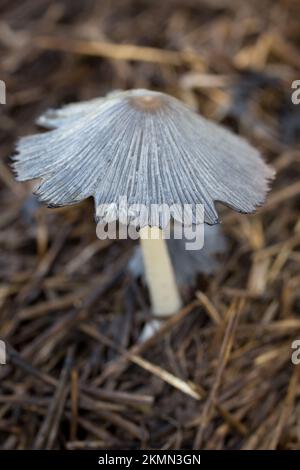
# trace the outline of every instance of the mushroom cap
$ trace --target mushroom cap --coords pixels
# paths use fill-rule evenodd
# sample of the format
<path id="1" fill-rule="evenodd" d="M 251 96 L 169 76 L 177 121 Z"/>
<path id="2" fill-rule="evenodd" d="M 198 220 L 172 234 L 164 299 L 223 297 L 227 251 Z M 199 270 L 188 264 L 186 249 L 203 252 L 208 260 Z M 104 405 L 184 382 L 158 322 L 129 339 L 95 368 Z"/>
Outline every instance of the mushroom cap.
<path id="1" fill-rule="evenodd" d="M 48 132 L 21 138 L 17 145 L 17 153 L 14 157 L 14 168 L 19 181 L 40 178 L 41 182 L 36 191 L 38 198 L 52 206 L 61 206 L 76 203 L 90 196 L 94 196 L 97 221 L 107 222 L 109 218 L 119 217 L 114 208 L 124 196 L 128 205 L 135 204 L 135 212 L 129 218 L 128 223 L 137 221 L 141 227 L 147 225 L 164 227 L 169 221 L 156 206 L 189 205 L 193 208 L 192 223 L 200 223 L 196 218 L 196 204 L 202 204 L 204 209 L 204 221 L 210 225 L 220 222 L 214 203 L 219 201 L 239 212 L 251 213 L 264 202 L 270 181 L 274 175 L 273 170 L 262 159 L 258 151 L 237 135 L 203 118 L 177 99 L 166 94 L 142 89 L 110 93 L 107 97 L 65 106 L 57 110 L 50 110 L 38 119 L 38 123 L 52 130 Z"/>

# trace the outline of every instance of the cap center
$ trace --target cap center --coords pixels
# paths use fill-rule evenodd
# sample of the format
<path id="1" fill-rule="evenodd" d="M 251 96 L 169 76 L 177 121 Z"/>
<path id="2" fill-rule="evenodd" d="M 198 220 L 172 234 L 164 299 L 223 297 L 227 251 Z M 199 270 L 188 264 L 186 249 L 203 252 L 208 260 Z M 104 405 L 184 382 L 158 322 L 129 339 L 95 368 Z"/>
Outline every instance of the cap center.
<path id="1" fill-rule="evenodd" d="M 137 108 L 144 111 L 154 111 L 161 107 L 162 105 L 162 101 L 159 96 L 147 95 L 145 96 L 132 96 L 131 99 L 132 104 Z"/>

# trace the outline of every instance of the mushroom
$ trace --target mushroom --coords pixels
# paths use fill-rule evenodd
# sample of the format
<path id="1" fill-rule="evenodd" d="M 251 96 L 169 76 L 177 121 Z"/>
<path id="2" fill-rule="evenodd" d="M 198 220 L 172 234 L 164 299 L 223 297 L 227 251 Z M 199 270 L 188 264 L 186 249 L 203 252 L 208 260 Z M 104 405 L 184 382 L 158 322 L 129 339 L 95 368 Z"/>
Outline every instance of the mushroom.
<path id="1" fill-rule="evenodd" d="M 168 211 L 159 211 L 157 207 L 170 207 L 175 204 L 180 207 L 188 204 L 192 209 L 191 224 L 199 223 L 196 214 L 197 205 L 202 204 L 204 211 L 204 223 L 213 224 L 220 222 L 214 203 L 218 201 L 241 213 L 251 213 L 264 202 L 274 172 L 261 158 L 259 152 L 238 136 L 200 116 L 176 98 L 163 93 L 140 89 L 110 93 L 107 97 L 65 106 L 57 110 L 50 110 L 37 121 L 51 131 L 45 133 L 21 138 L 17 145 L 14 167 L 18 181 L 40 178 L 41 180 L 36 192 L 40 200 L 52 206 L 61 206 L 76 203 L 90 196 L 94 197 L 97 222 L 105 223 L 112 217 L 120 217 L 115 208 L 119 200 L 125 196 L 129 204 L 135 207 L 134 215 L 129 214 L 128 223 L 137 223 L 140 228 L 140 236 L 146 274 L 153 312 L 157 316 L 171 315 L 180 308 L 182 303 L 163 233 L 170 222 Z M 172 218 L 178 219 L 176 211 Z"/>

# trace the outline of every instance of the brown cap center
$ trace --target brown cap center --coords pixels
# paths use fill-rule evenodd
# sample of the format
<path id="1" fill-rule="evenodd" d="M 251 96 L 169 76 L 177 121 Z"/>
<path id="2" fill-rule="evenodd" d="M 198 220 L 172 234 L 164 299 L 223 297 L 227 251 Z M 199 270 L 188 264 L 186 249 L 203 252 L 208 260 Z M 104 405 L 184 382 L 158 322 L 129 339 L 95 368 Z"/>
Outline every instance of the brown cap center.
<path id="1" fill-rule="evenodd" d="M 132 104 L 137 108 L 143 111 L 154 111 L 158 109 L 162 106 L 162 101 L 159 96 L 147 95 L 145 96 L 132 96 L 130 99 Z"/>

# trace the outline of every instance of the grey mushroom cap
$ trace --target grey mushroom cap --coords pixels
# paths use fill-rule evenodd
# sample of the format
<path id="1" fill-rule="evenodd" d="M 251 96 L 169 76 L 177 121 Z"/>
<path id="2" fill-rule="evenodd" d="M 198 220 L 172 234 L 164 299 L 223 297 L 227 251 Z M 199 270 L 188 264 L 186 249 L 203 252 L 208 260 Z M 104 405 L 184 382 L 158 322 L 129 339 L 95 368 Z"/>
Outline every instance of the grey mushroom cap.
<path id="1" fill-rule="evenodd" d="M 76 203 L 91 196 L 95 199 L 96 217 L 102 222 L 106 222 L 110 212 L 111 218 L 117 217 L 112 208 L 125 196 L 128 205 L 136 204 L 136 211 L 128 222 L 139 219 L 139 226 L 163 226 L 167 223 L 162 212 L 157 210 L 157 206 L 178 204 L 181 208 L 188 203 L 193 209 L 193 223 L 199 222 L 196 218 L 196 204 L 202 204 L 204 208 L 204 221 L 209 224 L 219 223 L 219 219 L 214 203 L 218 201 L 241 213 L 251 213 L 264 202 L 274 172 L 262 159 L 258 151 L 241 138 L 197 114 L 177 99 L 166 94 L 142 89 L 110 93 L 107 97 L 65 106 L 57 110 L 50 110 L 38 119 L 38 123 L 51 130 L 48 132 L 21 138 L 17 145 L 17 153 L 14 157 L 14 167 L 18 181 L 40 178 L 41 182 L 36 191 L 38 198 L 52 206 L 61 206 Z M 149 210 L 142 213 L 144 207 Z"/>

